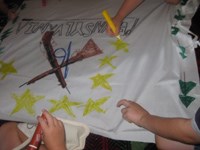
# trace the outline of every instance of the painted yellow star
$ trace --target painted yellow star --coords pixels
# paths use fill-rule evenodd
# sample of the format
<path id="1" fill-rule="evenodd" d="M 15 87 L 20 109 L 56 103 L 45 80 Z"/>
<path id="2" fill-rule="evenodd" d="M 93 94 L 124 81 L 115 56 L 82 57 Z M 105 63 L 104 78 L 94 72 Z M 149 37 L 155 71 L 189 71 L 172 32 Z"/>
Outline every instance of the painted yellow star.
<path id="1" fill-rule="evenodd" d="M 105 113 L 106 111 L 99 107 L 102 105 L 111 97 L 104 97 L 102 98 L 101 98 L 95 101 L 90 98 L 88 100 L 85 106 L 84 113 L 83 111 L 83 116 L 85 116 L 92 112 L 93 111 L 95 111 L 101 113 Z"/>
<path id="2" fill-rule="evenodd" d="M 44 96 L 34 96 L 28 88 L 21 96 L 15 95 L 17 94 L 12 94 L 12 96 L 15 100 L 16 101 L 16 105 L 12 112 L 11 111 L 11 115 L 15 113 L 20 111 L 20 110 L 24 109 L 29 113 L 27 114 L 34 115 L 35 115 L 35 110 L 34 112 L 33 106 L 36 102 L 44 98 Z"/>
<path id="3" fill-rule="evenodd" d="M 48 111 L 52 113 L 61 109 L 64 109 L 67 113 L 68 114 L 73 117 L 76 117 L 71 108 L 71 106 L 79 106 L 83 103 L 79 102 L 74 102 L 69 100 L 67 96 L 63 96 L 63 98 L 62 98 L 58 101 L 59 100 L 55 100 L 53 99 L 49 100 L 53 105 L 53 107 Z"/>
<path id="4" fill-rule="evenodd" d="M 106 89 L 112 91 L 112 88 L 107 81 L 107 79 L 113 76 L 115 74 L 111 73 L 108 73 L 110 74 L 106 74 L 104 75 L 98 74 L 95 76 L 90 78 L 92 81 L 93 79 L 93 82 L 92 89 L 97 88 L 95 87 L 101 86 Z"/>
<path id="5" fill-rule="evenodd" d="M 1 80 L 2 80 L 8 75 L 6 74 L 17 73 L 17 71 L 13 66 L 14 61 L 12 61 L 9 63 L 5 63 L 2 61 L 0 61 L 0 72 L 2 75 Z"/>
<path id="6" fill-rule="evenodd" d="M 128 52 L 128 43 L 121 41 L 123 40 L 117 39 L 115 42 L 111 42 L 112 45 L 115 46 L 116 50 L 123 50 L 124 52 Z"/>
<path id="7" fill-rule="evenodd" d="M 113 66 L 111 62 L 111 61 L 117 57 L 118 56 L 109 56 L 111 57 L 106 56 L 103 58 L 98 60 L 102 61 L 101 62 L 100 66 L 98 67 L 101 67 L 107 64 L 108 65 L 112 68 L 115 69 L 116 67 L 117 66 Z"/>

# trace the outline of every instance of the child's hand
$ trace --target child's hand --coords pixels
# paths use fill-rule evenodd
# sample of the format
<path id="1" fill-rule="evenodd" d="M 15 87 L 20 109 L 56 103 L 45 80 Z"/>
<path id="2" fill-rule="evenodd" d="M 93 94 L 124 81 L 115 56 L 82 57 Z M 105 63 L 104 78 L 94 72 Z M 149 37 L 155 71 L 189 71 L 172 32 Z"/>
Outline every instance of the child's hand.
<path id="1" fill-rule="evenodd" d="M 142 123 L 142 119 L 149 115 L 150 115 L 145 109 L 138 104 L 132 101 L 128 101 L 128 100 L 123 99 L 119 101 L 117 105 L 117 107 L 119 107 L 123 105 L 124 106 L 126 107 L 124 109 L 123 107 L 121 111 L 124 119 L 131 123 L 132 122 L 139 126 L 142 126 L 141 121 Z"/>
<path id="2" fill-rule="evenodd" d="M 116 28 L 116 32 L 114 33 L 110 27 L 111 26 L 107 25 L 106 33 L 111 36 L 115 36 L 119 34 L 120 31 L 121 21 L 119 20 L 115 17 L 113 18 L 112 19 L 112 20 Z"/>
<path id="3" fill-rule="evenodd" d="M 45 145 L 48 150 L 66 150 L 65 136 L 65 132 L 63 123 L 59 120 L 58 120 L 49 113 L 48 111 L 44 110 L 43 113 L 46 118 L 46 120 L 40 117 L 38 117 L 38 120 L 41 126 L 43 135 L 42 137 L 42 141 L 43 139 Z"/>

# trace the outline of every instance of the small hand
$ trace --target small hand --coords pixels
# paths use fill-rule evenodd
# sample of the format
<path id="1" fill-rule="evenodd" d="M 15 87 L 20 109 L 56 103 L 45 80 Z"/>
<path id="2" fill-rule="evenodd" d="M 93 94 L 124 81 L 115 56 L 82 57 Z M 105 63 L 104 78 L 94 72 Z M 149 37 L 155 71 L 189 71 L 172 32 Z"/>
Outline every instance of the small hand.
<path id="1" fill-rule="evenodd" d="M 122 115 L 124 119 L 131 123 L 133 122 L 134 123 L 139 126 L 142 126 L 141 122 L 143 118 L 144 118 L 148 115 L 150 114 L 143 108 L 143 107 L 136 103 L 135 102 L 124 99 L 123 99 L 118 102 L 117 107 L 124 106 L 125 106 L 125 107 L 121 109 Z"/>
<path id="2" fill-rule="evenodd" d="M 42 137 L 42 141 L 43 139 L 45 145 L 48 150 L 58 150 L 56 149 L 62 150 L 66 150 L 65 135 L 65 131 L 64 126 L 62 122 L 51 115 L 48 111 L 44 110 L 43 113 L 46 119 L 45 121 L 42 117 L 38 117 L 38 120 L 41 126 L 43 135 Z"/>
<path id="3" fill-rule="evenodd" d="M 111 26 L 107 25 L 106 33 L 111 36 L 114 36 L 119 35 L 121 23 L 123 23 L 115 17 L 113 18 L 112 19 L 112 20 L 116 28 L 116 32 L 114 33 L 110 27 Z"/>

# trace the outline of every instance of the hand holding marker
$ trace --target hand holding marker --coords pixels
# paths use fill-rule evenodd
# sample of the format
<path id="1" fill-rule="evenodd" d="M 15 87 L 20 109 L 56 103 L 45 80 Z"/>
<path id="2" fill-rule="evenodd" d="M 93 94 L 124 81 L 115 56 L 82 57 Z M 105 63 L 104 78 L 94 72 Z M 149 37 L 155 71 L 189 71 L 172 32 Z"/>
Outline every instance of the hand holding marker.
<path id="1" fill-rule="evenodd" d="M 42 138 L 42 129 L 40 123 L 38 123 L 38 124 L 31 140 L 28 146 L 27 150 L 37 150 L 39 145 L 40 145 Z M 41 116 L 43 119 L 46 119 L 43 113 Z"/>
<path id="2" fill-rule="evenodd" d="M 104 17 L 106 21 L 110 27 L 114 34 L 115 32 L 116 34 L 116 28 L 110 16 L 106 10 L 104 10 L 103 9 L 102 14 Z M 117 39 L 121 40 L 120 35 L 117 35 L 116 38 L 119 38 Z"/>

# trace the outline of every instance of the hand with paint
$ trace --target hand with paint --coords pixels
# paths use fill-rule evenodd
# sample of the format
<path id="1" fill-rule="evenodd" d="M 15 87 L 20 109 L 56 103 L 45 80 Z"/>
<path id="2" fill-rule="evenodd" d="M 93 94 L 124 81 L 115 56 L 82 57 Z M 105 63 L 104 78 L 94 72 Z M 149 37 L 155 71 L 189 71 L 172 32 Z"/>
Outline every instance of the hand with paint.
<path id="1" fill-rule="evenodd" d="M 38 117 L 38 120 L 41 126 L 42 130 L 42 140 L 44 141 L 45 147 L 49 150 L 55 150 L 57 149 L 62 150 L 66 150 L 65 133 L 64 125 L 63 125 L 62 121 L 59 120 L 52 116 L 48 111 L 44 110 L 43 113 L 46 119 L 45 121 L 42 117 Z"/>

